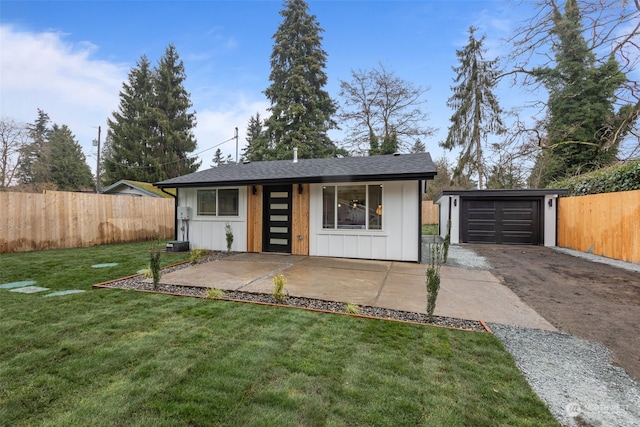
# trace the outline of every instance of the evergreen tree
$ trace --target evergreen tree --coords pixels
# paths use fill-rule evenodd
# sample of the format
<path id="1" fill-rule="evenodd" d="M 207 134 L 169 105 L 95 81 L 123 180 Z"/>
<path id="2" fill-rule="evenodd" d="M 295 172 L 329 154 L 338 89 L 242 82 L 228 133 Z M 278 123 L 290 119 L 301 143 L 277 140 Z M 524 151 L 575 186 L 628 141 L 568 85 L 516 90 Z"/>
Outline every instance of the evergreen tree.
<path id="1" fill-rule="evenodd" d="M 211 167 L 216 167 L 225 164 L 229 164 L 233 163 L 233 161 L 232 157 L 229 153 L 226 158 L 223 158 L 221 149 L 219 147 L 215 152 L 212 162 Z"/>
<path id="2" fill-rule="evenodd" d="M 484 55 L 486 51 L 483 47 L 485 35 L 478 40 L 475 36 L 475 27 L 469 27 L 469 40 L 464 49 L 455 51 L 459 61 L 460 65 L 452 69 L 458 74 L 454 80 L 458 85 L 453 88 L 453 95 L 447 100 L 447 106 L 454 109 L 454 113 L 451 118 L 451 124 L 445 143 L 440 143 L 442 147 L 450 150 L 456 147 L 463 147 L 453 176 L 459 175 L 467 171 L 467 176 L 474 172 L 478 174 L 478 185 L 480 189 L 484 188 L 484 177 L 483 144 L 490 133 L 502 133 L 504 128 L 500 115 L 502 111 L 493 92 L 496 83 L 497 69 L 497 60 L 485 60 Z"/>
<path id="3" fill-rule="evenodd" d="M 414 143 L 410 150 L 410 153 L 421 153 L 426 152 L 426 147 L 424 143 L 419 139 L 417 139 Z"/>
<path id="4" fill-rule="evenodd" d="M 158 180 L 151 167 L 153 160 L 150 150 L 152 146 L 155 126 L 151 113 L 153 98 L 153 74 L 147 57 L 143 55 L 128 75 L 128 83 L 123 83 L 123 88 L 120 94 L 119 111 L 113 113 L 113 120 L 108 120 L 109 129 L 107 135 L 108 145 L 108 151 L 103 154 L 104 176 L 104 182 L 110 184 L 122 179 L 127 179 L 145 182 L 152 182 Z"/>
<path id="5" fill-rule="evenodd" d="M 46 146 L 49 130 L 50 117 L 43 110 L 37 109 L 38 117 L 34 123 L 28 125 L 28 135 L 31 142 L 21 147 L 18 171 L 18 181 L 24 184 L 29 184 L 39 182 L 49 182 L 48 170 L 43 162 L 39 161 L 43 154 Z"/>
<path id="6" fill-rule="evenodd" d="M 307 3 L 303 0 L 285 0 L 283 9 L 280 13 L 284 18 L 273 37 L 274 43 L 271 59 L 270 85 L 264 92 L 271 103 L 270 110 L 272 114 L 265 122 L 268 137 L 273 145 L 272 157 L 278 159 L 290 159 L 293 155 L 293 148 L 297 146 L 299 158 L 309 158 L 330 157 L 336 155 L 337 149 L 327 136 L 327 131 L 336 126 L 332 118 L 336 111 L 336 105 L 329 95 L 323 88 L 327 82 L 325 71 L 327 54 L 321 47 L 321 29 L 314 15 L 309 15 Z"/>
<path id="7" fill-rule="evenodd" d="M 397 133 L 394 131 L 389 134 L 385 136 L 379 150 L 380 154 L 384 155 L 393 154 L 399 151 L 398 148 L 398 142 Z"/>
<path id="8" fill-rule="evenodd" d="M 258 112 L 257 111 L 256 115 L 251 117 L 247 125 L 246 138 L 247 145 L 242 154 L 242 157 L 246 160 L 251 162 L 258 161 L 270 160 L 270 155 L 269 142 L 263 129 L 263 123 Z"/>
<path id="9" fill-rule="evenodd" d="M 368 153 L 370 156 L 373 155 L 380 155 L 381 153 L 381 149 L 378 136 L 376 136 L 375 132 L 371 129 L 370 128 L 369 135 L 369 148 Z"/>
<path id="10" fill-rule="evenodd" d="M 114 182 L 121 179 L 129 179 L 147 182 L 154 182 L 178 176 L 196 171 L 201 164 L 195 159 L 187 156 L 197 148 L 193 130 L 196 124 L 194 112 L 188 111 L 192 106 L 189 94 L 183 86 L 186 76 L 183 63 L 180 59 L 174 46 L 170 44 L 153 71 L 147 58 L 143 56 L 129 74 L 128 83 L 124 83 L 120 96 L 119 111 L 113 113 L 113 120 L 109 120 L 109 130 L 108 135 L 111 140 L 110 151 L 105 159 L 105 182 Z"/>
<path id="11" fill-rule="evenodd" d="M 94 186 L 93 176 L 90 167 L 86 164 L 86 159 L 81 147 L 68 127 L 64 125 L 60 127 L 54 124 L 52 129 L 49 133 L 46 148 L 43 155 L 39 160 L 48 170 L 48 174 L 50 178 L 49 182 L 54 183 L 59 190 L 68 191 L 74 191 L 90 189 Z"/>
<path id="12" fill-rule="evenodd" d="M 152 140 L 151 151 L 154 161 L 155 180 L 164 180 L 197 171 L 201 163 L 195 158 L 188 157 L 189 153 L 195 151 L 197 144 L 192 130 L 196 125 L 195 113 L 188 110 L 192 107 L 190 95 L 183 86 L 186 76 L 183 63 L 173 45 L 169 45 L 160 60 L 154 74 L 153 81 L 154 94 L 152 114 L 156 127 L 156 132 Z"/>
<path id="13" fill-rule="evenodd" d="M 608 165 L 616 159 L 619 143 L 629 130 L 633 122 L 629 117 L 633 110 L 631 105 L 625 105 L 616 113 L 614 106 L 615 93 L 627 80 L 614 57 L 610 56 L 606 62 L 598 66 L 593 53 L 589 48 L 584 37 L 579 7 L 576 0 L 567 0 L 564 14 L 556 10 L 554 16 L 554 39 L 555 67 L 547 67 L 535 69 L 532 74 L 549 90 L 548 117 L 546 124 L 546 151 L 541 154 L 537 161 L 542 177 L 542 185 L 563 177 L 586 172 Z"/>

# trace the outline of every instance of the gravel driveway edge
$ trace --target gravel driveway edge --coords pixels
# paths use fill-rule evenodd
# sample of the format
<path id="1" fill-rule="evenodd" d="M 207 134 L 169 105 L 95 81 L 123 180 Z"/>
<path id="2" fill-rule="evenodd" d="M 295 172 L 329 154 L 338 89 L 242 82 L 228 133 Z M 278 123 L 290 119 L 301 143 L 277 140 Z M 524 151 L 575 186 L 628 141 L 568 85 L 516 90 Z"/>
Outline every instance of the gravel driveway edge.
<path id="1" fill-rule="evenodd" d="M 625 426 L 634 427 L 640 425 L 640 384 L 626 374 L 623 369 L 613 366 L 609 351 L 603 345 L 578 338 L 572 335 L 558 332 L 495 324 L 489 323 L 490 327 L 514 358 L 517 365 L 539 397 L 545 402 L 556 419 L 565 426 Z"/>

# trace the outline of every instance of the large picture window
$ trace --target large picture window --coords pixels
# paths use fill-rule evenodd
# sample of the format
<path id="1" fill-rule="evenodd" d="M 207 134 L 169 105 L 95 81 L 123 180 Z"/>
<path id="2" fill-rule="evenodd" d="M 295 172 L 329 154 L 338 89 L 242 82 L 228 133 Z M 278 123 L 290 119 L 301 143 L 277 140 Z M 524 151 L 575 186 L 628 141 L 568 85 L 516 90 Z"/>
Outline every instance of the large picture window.
<path id="1" fill-rule="evenodd" d="M 323 229 L 382 230 L 382 185 L 341 185 L 339 186 L 323 186 Z"/>
<path id="2" fill-rule="evenodd" d="M 239 212 L 239 193 L 238 189 L 212 189 L 208 190 L 197 190 L 197 214 L 201 216 L 238 216 Z"/>

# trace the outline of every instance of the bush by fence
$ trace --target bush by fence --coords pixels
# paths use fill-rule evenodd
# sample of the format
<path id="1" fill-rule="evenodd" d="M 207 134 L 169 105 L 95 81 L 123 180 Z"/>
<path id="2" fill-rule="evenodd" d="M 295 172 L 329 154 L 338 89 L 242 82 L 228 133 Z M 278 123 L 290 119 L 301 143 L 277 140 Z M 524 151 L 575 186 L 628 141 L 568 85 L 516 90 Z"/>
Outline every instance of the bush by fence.
<path id="1" fill-rule="evenodd" d="M 148 240 L 156 238 L 171 239 L 174 235 L 174 199 L 142 197 L 133 197 L 52 191 L 41 193 L 22 193 L 0 192 L 0 253 L 60 248 L 82 247 L 105 244 Z"/>
<path id="2" fill-rule="evenodd" d="M 569 190 L 569 196 L 575 196 L 614 192 L 640 190 L 640 158 L 620 165 L 616 165 L 604 168 L 585 174 L 569 178 L 554 183 L 549 187 L 554 188 L 565 188 Z"/>
<path id="3" fill-rule="evenodd" d="M 558 246 L 630 262 L 640 263 L 640 190 L 561 198 L 558 204 Z"/>

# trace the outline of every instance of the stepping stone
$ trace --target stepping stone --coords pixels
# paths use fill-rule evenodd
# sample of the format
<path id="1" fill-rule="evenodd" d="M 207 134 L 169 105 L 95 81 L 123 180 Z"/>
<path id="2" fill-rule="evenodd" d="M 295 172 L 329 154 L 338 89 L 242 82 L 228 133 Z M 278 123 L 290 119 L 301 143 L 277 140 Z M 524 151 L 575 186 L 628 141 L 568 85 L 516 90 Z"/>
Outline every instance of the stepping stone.
<path id="1" fill-rule="evenodd" d="M 13 282 L 0 285 L 0 289 L 10 289 L 14 288 L 23 287 L 34 285 L 37 281 L 20 281 L 18 282 Z"/>
<path id="2" fill-rule="evenodd" d="M 50 297 L 67 295 L 71 294 L 82 293 L 86 291 L 84 290 L 65 290 L 61 291 L 57 291 L 43 296 L 46 297 Z"/>
<path id="3" fill-rule="evenodd" d="M 12 289 L 11 288 L 10 292 L 14 292 L 21 293 L 29 294 L 41 292 L 50 290 L 49 289 L 49 288 L 40 287 L 36 286 L 28 286 L 24 287 Z"/>
<path id="4" fill-rule="evenodd" d="M 104 268 L 113 267 L 118 265 L 118 263 L 104 263 L 100 264 L 95 264 L 90 267 L 94 268 Z"/>

